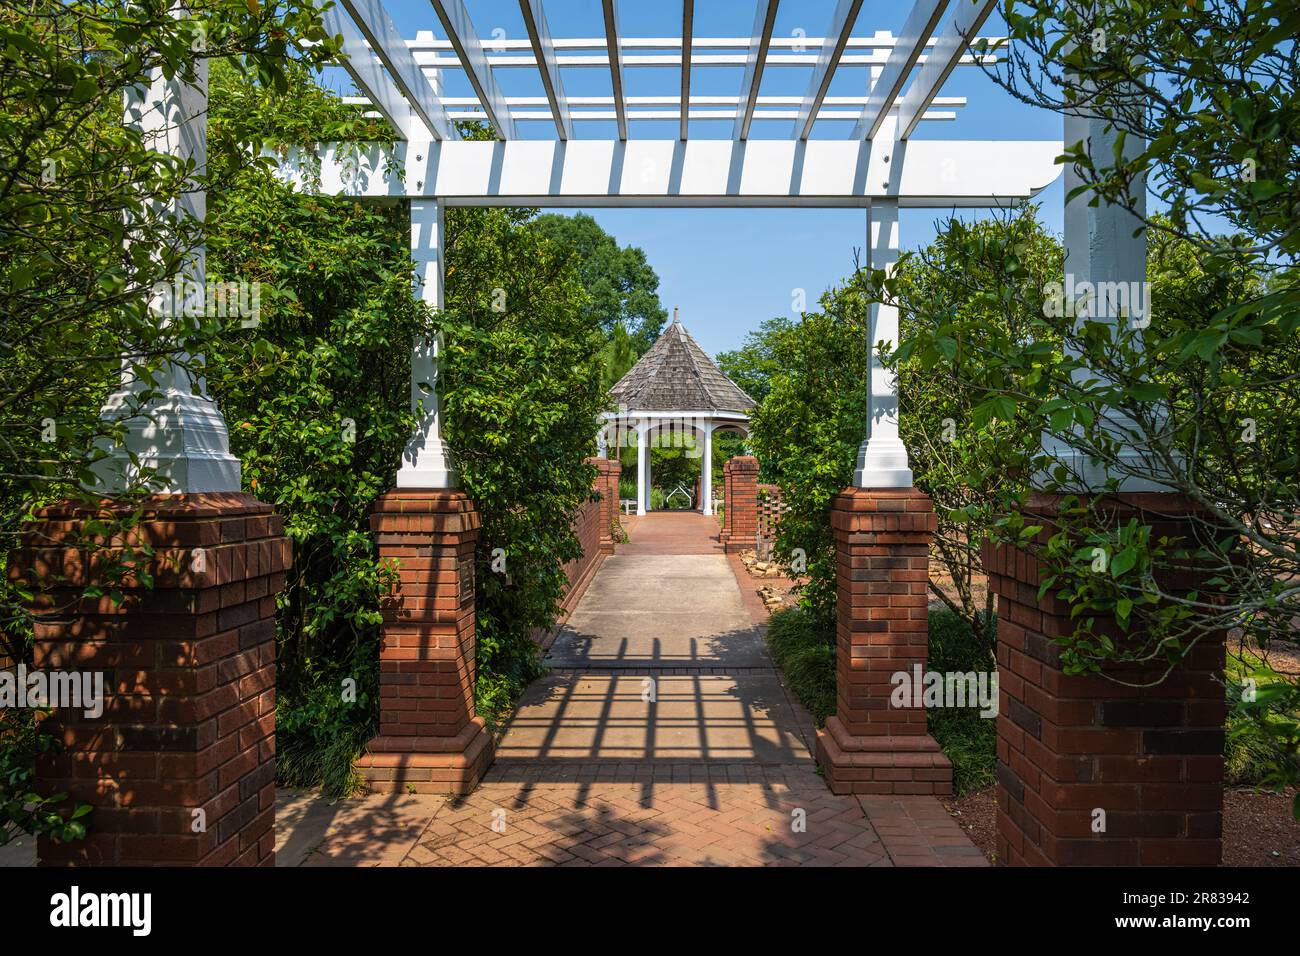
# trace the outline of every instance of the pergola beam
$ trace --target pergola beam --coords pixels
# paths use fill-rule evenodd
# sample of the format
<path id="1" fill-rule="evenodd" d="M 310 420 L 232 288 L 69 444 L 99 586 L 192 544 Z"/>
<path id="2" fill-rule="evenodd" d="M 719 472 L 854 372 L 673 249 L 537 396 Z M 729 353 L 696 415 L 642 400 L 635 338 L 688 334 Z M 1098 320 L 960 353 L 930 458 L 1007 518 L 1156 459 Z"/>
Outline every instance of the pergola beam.
<path id="1" fill-rule="evenodd" d="M 912 70 L 939 22 L 947 6 L 948 0 L 916 0 L 911 12 L 879 78 L 872 87 L 871 95 L 852 134 L 853 139 L 873 139 L 898 97 Z"/>
<path id="2" fill-rule="evenodd" d="M 487 57 L 462 0 L 430 0 L 467 75 L 498 138 L 507 140 L 516 138 L 517 134 L 508 108 L 497 84 Z"/>
<path id="3" fill-rule="evenodd" d="M 745 71 L 740 92 L 743 101 L 741 111 L 734 124 L 733 139 L 744 141 L 748 137 L 774 27 L 779 0 L 758 0 L 754 26 L 749 49 L 745 58 Z"/>
<path id="4" fill-rule="evenodd" d="M 609 66 L 617 120 L 619 141 L 628 140 L 628 132 L 623 77 L 622 47 L 619 37 L 616 4 L 615 0 L 603 0 L 602 4 Z"/>
<path id="5" fill-rule="evenodd" d="M 554 119 L 559 140 L 566 141 L 574 137 L 574 133 L 568 103 L 565 97 L 560 72 L 556 62 L 554 43 L 549 31 L 541 0 L 520 0 L 521 11 L 533 50 L 539 66 L 539 72 Z"/>
<path id="6" fill-rule="evenodd" d="M 796 122 L 795 134 L 798 139 L 805 140 L 809 137 L 840 60 L 843 54 L 862 5 L 862 0 L 839 0 L 815 67 Z"/>
<path id="7" fill-rule="evenodd" d="M 577 139 L 566 143 L 538 140 L 396 143 L 391 151 L 377 144 L 358 152 L 356 145 L 322 145 L 318 164 L 313 150 L 294 150 L 281 165 L 281 177 L 303 189 L 362 198 L 438 198 L 450 206 L 627 207 L 747 207 L 862 208 L 882 199 L 917 208 L 1002 207 L 1029 198 L 1059 176 L 1060 141 L 915 140 L 908 144 L 905 160 L 892 163 L 885 150 L 872 150 L 870 142 L 834 140 L 631 140 L 627 142 Z"/>
<path id="8" fill-rule="evenodd" d="M 959 0 L 958 6 L 949 22 L 940 35 L 933 51 L 900 101 L 897 139 L 907 139 L 915 129 L 916 124 L 951 72 L 962 58 L 977 32 L 997 4 L 997 0 Z"/>
<path id="9" fill-rule="evenodd" d="M 393 129 L 399 138 L 408 140 L 429 138 L 433 131 L 427 131 L 415 116 L 409 103 L 386 73 L 382 63 L 375 55 L 354 23 L 337 5 L 324 11 L 322 17 L 325 30 L 332 36 L 341 35 L 343 39 L 341 64 L 367 99 Z"/>
<path id="10" fill-rule="evenodd" d="M 438 99 L 434 89 L 418 65 L 409 47 L 400 35 L 380 0 L 342 0 L 342 4 L 369 44 L 372 51 L 383 63 L 395 84 L 416 114 L 437 140 L 459 140 L 459 135 Z"/>
<path id="11" fill-rule="evenodd" d="M 684 141 L 688 139 L 689 123 L 689 113 L 692 59 L 694 0 L 683 0 L 683 21 L 681 43 L 681 88 L 679 104 L 686 104 L 687 108 L 682 110 L 680 118 L 679 138 Z"/>

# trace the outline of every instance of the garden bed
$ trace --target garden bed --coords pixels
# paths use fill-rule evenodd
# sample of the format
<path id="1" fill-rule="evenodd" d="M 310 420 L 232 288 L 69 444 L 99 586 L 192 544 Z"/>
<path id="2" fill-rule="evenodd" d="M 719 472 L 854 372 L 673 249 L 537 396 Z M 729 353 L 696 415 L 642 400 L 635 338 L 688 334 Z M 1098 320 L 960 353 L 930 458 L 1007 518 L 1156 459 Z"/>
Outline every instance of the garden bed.
<path id="1" fill-rule="evenodd" d="M 1223 815 L 1224 838 L 1223 865 L 1237 867 L 1300 866 L 1300 824 L 1291 817 L 1291 795 L 1248 789 L 1225 791 Z M 996 862 L 996 787 L 988 787 L 944 802 L 946 808 L 967 835 L 990 861 Z"/>

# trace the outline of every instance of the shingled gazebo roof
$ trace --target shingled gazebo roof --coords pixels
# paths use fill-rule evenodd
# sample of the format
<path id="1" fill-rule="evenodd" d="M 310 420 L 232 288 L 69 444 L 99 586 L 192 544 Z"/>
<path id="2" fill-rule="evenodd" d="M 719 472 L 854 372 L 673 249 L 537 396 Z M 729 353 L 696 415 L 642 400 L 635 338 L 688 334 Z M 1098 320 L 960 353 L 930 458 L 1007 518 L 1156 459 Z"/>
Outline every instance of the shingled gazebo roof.
<path id="1" fill-rule="evenodd" d="M 756 407 L 756 402 L 724 374 L 698 344 L 676 317 L 655 343 L 611 389 L 611 395 L 628 411 L 661 411 L 665 412 L 714 411 L 745 413 Z"/>

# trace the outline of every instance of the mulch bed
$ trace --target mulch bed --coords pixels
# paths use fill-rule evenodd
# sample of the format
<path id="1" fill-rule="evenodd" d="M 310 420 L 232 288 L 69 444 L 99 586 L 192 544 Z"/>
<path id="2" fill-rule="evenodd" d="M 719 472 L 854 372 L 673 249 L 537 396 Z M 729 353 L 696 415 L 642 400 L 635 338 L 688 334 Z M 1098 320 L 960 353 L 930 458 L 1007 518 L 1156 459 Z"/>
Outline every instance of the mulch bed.
<path id="1" fill-rule="evenodd" d="M 1300 866 L 1300 824 L 1291 817 L 1291 795 L 1245 790 L 1225 791 L 1223 865 L 1228 866 L 1261 867 Z M 945 801 L 945 806 L 967 835 L 991 861 L 996 862 L 996 807 L 995 788 L 990 788 Z"/>

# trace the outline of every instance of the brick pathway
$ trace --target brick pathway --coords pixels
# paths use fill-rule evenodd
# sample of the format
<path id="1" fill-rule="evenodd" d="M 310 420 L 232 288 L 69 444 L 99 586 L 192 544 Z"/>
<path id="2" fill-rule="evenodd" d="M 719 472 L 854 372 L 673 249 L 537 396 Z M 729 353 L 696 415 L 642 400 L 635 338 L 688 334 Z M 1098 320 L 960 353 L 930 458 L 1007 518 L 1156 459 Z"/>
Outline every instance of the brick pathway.
<path id="1" fill-rule="evenodd" d="M 828 791 L 811 760 L 812 722 L 786 689 L 761 640 L 762 606 L 741 591 L 735 567 L 716 546 L 717 521 L 700 515 L 657 513 L 635 520 L 632 542 L 606 561 L 546 656 L 551 672 L 528 689 L 498 748 L 497 758 L 483 784 L 469 797 L 376 796 L 329 807 L 316 800 L 281 794 L 279 865 L 986 865 L 984 858 L 934 797 L 839 797 Z"/>

